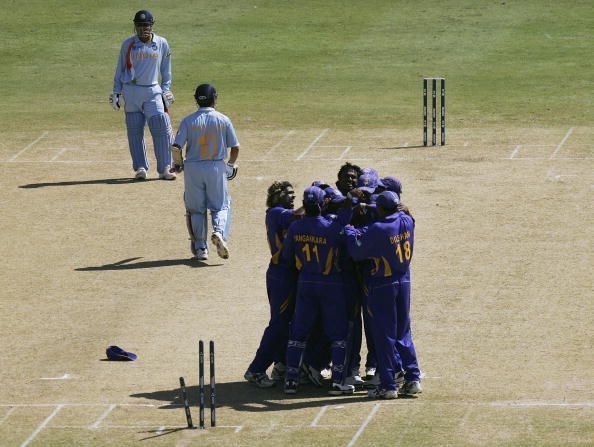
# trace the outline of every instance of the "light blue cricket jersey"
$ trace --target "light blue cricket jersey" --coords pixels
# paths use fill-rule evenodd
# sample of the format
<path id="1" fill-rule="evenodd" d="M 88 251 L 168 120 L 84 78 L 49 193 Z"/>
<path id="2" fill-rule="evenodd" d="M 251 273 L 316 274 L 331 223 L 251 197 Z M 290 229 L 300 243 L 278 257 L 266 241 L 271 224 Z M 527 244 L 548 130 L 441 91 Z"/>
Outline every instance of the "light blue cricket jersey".
<path id="1" fill-rule="evenodd" d="M 152 40 L 146 43 L 142 42 L 137 35 L 126 39 L 122 44 L 114 78 L 114 86 L 113 91 L 117 93 L 122 93 L 122 85 L 130 83 L 142 86 L 150 86 L 159 84 L 159 73 L 161 77 L 161 87 L 164 93 L 170 90 L 171 80 L 171 53 L 169 45 L 166 39 L 155 34 L 153 34 Z"/>
<path id="2" fill-rule="evenodd" d="M 210 160 L 222 160 L 227 158 L 228 154 L 228 148 L 240 145 L 230 119 L 225 115 L 217 111 L 211 107 L 201 107 L 195 112 L 189 115 L 182 120 L 177 133 L 174 144 L 183 148 L 187 143 L 186 156 L 186 162 L 192 162 Z"/>

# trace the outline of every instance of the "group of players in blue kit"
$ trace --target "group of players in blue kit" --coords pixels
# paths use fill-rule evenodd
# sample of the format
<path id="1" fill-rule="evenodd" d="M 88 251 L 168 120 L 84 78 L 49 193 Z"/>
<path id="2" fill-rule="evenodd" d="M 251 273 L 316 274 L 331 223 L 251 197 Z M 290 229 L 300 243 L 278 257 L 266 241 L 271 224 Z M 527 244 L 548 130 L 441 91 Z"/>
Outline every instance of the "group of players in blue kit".
<path id="1" fill-rule="evenodd" d="M 283 380 L 285 394 L 295 394 L 301 383 L 310 382 L 322 387 L 322 370 L 331 369 L 330 395 L 352 394 L 356 388 L 367 388 L 369 397 L 383 399 L 402 397 L 415 397 L 422 392 L 418 363 L 411 332 L 410 315 L 410 266 L 414 244 L 414 220 L 400 200 L 402 189 L 401 181 L 392 176 L 380 178 L 376 170 L 347 163 L 339 169 L 336 188 L 317 180 L 303 192 L 303 206 L 295 210 L 295 190 L 289 181 L 276 181 L 268 188 L 266 219 L 266 229 L 271 255 L 266 280 L 271 316 L 255 356 L 244 376 L 247 381 L 261 388 L 271 387 Z M 359 376 L 363 331 L 367 342 L 366 381 Z M 270 378 L 266 370 L 274 364 Z"/>

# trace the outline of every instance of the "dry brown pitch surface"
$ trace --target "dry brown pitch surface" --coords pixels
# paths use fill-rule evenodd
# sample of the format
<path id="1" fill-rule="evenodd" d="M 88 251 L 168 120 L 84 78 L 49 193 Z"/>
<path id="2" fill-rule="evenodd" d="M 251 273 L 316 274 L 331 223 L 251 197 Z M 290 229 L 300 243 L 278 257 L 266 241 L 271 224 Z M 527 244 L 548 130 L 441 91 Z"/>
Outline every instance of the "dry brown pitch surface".
<path id="1" fill-rule="evenodd" d="M 454 445 L 594 445 L 593 252 L 594 128 L 458 129 L 449 133 L 446 148 L 418 148 L 419 131 L 310 129 L 238 130 L 242 146 L 239 175 L 231 185 L 234 221 L 230 245 L 232 259 L 223 262 L 214 255 L 205 263 L 190 261 L 182 201 L 182 181 L 132 183 L 124 132 L 78 133 L 43 130 L 36 134 L 4 133 L 0 142 L 1 314 L 0 444 L 4 446 L 46 445 L 335 445 L 339 446 Z M 335 180 L 338 168 L 346 161 L 377 168 L 382 175 L 396 174 L 404 183 L 404 199 L 416 216 L 416 244 L 413 262 L 413 329 L 425 381 L 421 398 L 388 402 L 368 401 L 361 392 L 352 397 L 330 398 L 325 391 L 304 386 L 295 397 L 286 397 L 280 389 L 258 390 L 243 382 L 242 376 L 257 346 L 268 315 L 264 276 L 268 259 L 263 224 L 266 187 L 275 179 L 289 179 L 300 192 L 313 179 Z M 186 376 L 196 422 L 197 340 L 217 341 L 218 427 L 204 431 L 183 430 L 185 421 L 177 390 L 178 376 Z M 135 363 L 102 362 L 106 346 L 117 344 L 140 355 Z"/>

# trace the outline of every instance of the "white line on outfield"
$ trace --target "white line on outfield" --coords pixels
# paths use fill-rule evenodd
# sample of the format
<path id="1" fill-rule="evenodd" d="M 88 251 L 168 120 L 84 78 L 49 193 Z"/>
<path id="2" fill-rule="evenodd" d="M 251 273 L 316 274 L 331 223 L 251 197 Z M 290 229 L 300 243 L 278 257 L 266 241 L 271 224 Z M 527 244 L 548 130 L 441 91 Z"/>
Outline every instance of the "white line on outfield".
<path id="1" fill-rule="evenodd" d="M 519 152 L 522 146 L 523 145 L 517 145 L 514 149 L 509 158 L 512 159 L 516 158 L 515 157 Z"/>
<path id="2" fill-rule="evenodd" d="M 306 149 L 305 151 L 296 158 L 296 162 L 302 159 L 315 145 L 329 130 L 329 128 L 327 128 L 322 131 Z"/>
<path id="3" fill-rule="evenodd" d="M 345 155 L 351 150 L 352 146 L 347 146 L 345 150 L 343 151 L 338 159 L 341 160 L 342 160 Z"/>
<path id="4" fill-rule="evenodd" d="M 93 424 L 88 427 L 91 429 L 97 429 L 106 417 L 116 408 L 116 404 L 111 404 L 106 411 L 102 414 L 100 416 Z"/>
<path id="5" fill-rule="evenodd" d="M 572 126 L 568 131 L 565 136 L 556 148 L 552 155 L 550 156 L 550 160 L 554 159 L 556 155 L 563 146 L 569 137 L 572 133 L 574 129 Z"/>
<path id="6" fill-rule="evenodd" d="M 310 425 L 310 427 L 316 427 L 318 424 L 321 418 L 327 410 L 329 406 L 328 405 L 324 405 L 320 410 Z"/>
<path id="7" fill-rule="evenodd" d="M 38 138 L 24 148 L 19 152 L 9 159 L 6 161 L 11 162 L 12 162 L 19 156 L 38 142 L 48 134 L 48 132 L 44 131 Z"/>
<path id="8" fill-rule="evenodd" d="M 0 425 L 5 421 L 6 421 L 11 414 L 16 410 L 16 407 L 11 407 L 7 412 L 0 420 Z"/>
<path id="9" fill-rule="evenodd" d="M 62 148 L 51 160 L 50 158 L 50 162 L 56 161 L 64 152 L 68 150 L 68 148 Z"/>
<path id="10" fill-rule="evenodd" d="M 579 407 L 594 408 L 594 401 L 577 402 L 573 403 L 553 401 L 502 401 L 500 402 L 493 402 L 489 405 L 496 407 L 563 407 Z"/>
<path id="11" fill-rule="evenodd" d="M 295 130 L 291 130 L 285 135 L 284 135 L 282 139 L 273 146 L 264 154 L 263 158 L 267 158 L 270 154 L 283 144 L 284 142 L 287 138 L 295 133 Z"/>
<path id="12" fill-rule="evenodd" d="M 31 443 L 35 438 L 47 425 L 58 413 L 64 406 L 65 405 L 58 405 L 54 410 L 37 428 L 21 445 L 21 447 L 25 447 Z"/>
<path id="13" fill-rule="evenodd" d="M 353 437 L 347 446 L 347 447 L 351 447 L 354 446 L 357 440 L 361 435 L 364 431 L 366 427 L 371 421 L 377 412 L 379 408 L 379 404 L 375 403 L 371 411 L 363 423 Z"/>

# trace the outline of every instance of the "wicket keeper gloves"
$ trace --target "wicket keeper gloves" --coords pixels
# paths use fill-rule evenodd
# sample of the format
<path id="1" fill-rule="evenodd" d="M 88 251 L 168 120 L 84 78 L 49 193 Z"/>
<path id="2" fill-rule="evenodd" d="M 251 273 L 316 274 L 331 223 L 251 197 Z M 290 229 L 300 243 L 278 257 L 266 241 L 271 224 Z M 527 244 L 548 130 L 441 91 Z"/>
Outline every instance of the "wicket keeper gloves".
<path id="1" fill-rule="evenodd" d="M 226 173 L 227 179 L 228 181 L 232 180 L 236 177 L 238 169 L 238 164 L 228 163 L 226 165 Z"/>
<path id="2" fill-rule="evenodd" d="M 109 101 L 113 109 L 117 111 L 120 109 L 120 102 L 121 94 L 117 93 L 113 92 L 115 93 L 110 94 L 109 99 Z"/>
<path id="3" fill-rule="evenodd" d="M 179 173 L 183 171 L 184 164 L 183 161 L 182 149 L 176 146 L 171 146 L 171 152 L 173 163 L 173 168 L 175 172 Z"/>

